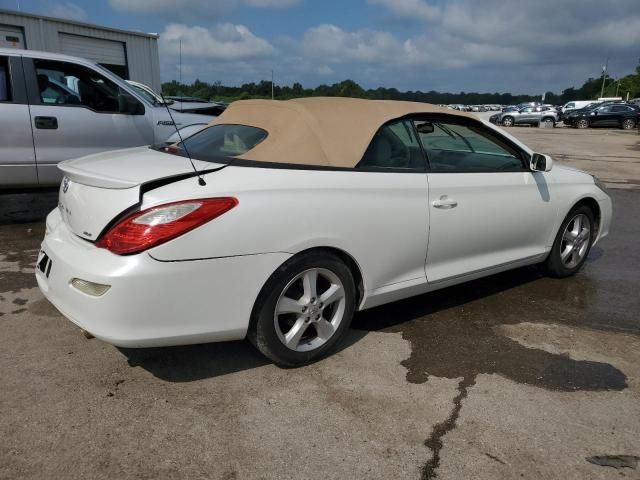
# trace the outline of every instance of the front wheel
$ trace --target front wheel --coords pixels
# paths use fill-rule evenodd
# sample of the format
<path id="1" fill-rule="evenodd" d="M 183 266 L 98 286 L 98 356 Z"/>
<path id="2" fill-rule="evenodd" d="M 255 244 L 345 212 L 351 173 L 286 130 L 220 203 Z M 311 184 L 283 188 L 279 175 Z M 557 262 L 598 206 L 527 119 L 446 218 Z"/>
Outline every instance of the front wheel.
<path id="1" fill-rule="evenodd" d="M 548 258 L 544 264 L 549 275 L 558 278 L 568 277 L 577 273 L 585 262 L 595 236 L 595 224 L 593 212 L 587 206 L 577 206 L 567 215 L 559 230 Z"/>
<path id="2" fill-rule="evenodd" d="M 333 348 L 345 334 L 351 322 L 355 309 L 356 297 L 353 275 L 347 266 L 337 257 L 329 253 L 317 252 L 309 252 L 293 258 L 278 269 L 269 279 L 263 288 L 254 307 L 248 338 L 260 352 L 280 366 L 289 367 L 300 366 L 320 358 Z"/>
<path id="3" fill-rule="evenodd" d="M 589 123 L 588 120 L 584 119 L 579 119 L 575 124 L 575 126 L 579 129 L 585 129 L 589 127 Z"/>

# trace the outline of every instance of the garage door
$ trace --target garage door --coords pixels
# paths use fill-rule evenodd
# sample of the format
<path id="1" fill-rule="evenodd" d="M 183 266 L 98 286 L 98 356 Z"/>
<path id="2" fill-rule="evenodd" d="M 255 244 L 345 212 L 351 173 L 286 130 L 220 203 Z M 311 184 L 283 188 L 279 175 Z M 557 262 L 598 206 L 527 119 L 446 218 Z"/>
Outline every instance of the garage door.
<path id="1" fill-rule="evenodd" d="M 126 66 L 125 45 L 121 42 L 114 41 L 84 36 L 61 33 L 59 35 L 61 53 L 80 57 L 88 59 L 100 64 Z"/>
<path id="2" fill-rule="evenodd" d="M 5 25 L 0 25 L 0 48 L 14 48 L 23 49 L 25 48 L 24 35 L 22 30 L 20 27 L 16 27 Z"/>

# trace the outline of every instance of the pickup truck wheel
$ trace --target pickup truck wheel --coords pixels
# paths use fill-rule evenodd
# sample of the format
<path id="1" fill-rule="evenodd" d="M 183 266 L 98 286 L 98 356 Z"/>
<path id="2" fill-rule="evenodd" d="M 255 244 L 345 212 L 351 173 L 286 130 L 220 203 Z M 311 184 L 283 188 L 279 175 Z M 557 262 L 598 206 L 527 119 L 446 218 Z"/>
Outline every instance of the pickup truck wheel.
<path id="1" fill-rule="evenodd" d="M 510 116 L 507 116 L 502 119 L 502 125 L 506 127 L 510 127 L 514 125 L 514 118 Z"/>

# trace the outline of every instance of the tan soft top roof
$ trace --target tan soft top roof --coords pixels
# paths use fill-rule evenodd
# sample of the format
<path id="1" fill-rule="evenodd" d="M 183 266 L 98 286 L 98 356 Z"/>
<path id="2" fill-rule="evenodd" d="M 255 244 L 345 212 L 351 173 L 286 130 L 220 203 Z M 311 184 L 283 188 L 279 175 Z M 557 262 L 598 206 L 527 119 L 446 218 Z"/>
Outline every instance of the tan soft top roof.
<path id="1" fill-rule="evenodd" d="M 240 124 L 258 127 L 268 131 L 267 138 L 251 150 L 237 158 L 257 161 L 352 168 L 359 162 L 375 134 L 384 123 L 406 115 L 420 113 L 442 113 L 473 118 L 465 113 L 424 103 L 399 101 L 371 100 L 337 97 L 311 97 L 284 101 L 274 100 L 247 100 L 233 102 L 212 124 Z"/>

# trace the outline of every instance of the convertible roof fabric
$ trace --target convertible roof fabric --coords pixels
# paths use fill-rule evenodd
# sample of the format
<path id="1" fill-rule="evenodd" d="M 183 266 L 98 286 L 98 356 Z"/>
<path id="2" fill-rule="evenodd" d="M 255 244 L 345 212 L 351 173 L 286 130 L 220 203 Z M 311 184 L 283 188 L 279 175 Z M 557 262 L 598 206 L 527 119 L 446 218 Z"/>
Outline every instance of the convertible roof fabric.
<path id="1" fill-rule="evenodd" d="M 291 100 L 246 100 L 233 102 L 212 124 L 239 124 L 257 127 L 268 131 L 267 138 L 246 153 L 237 157 L 245 160 L 303 165 L 354 168 L 362 158 L 374 135 L 383 124 L 391 120 L 412 114 L 427 113 L 441 113 L 470 118 L 476 118 L 462 112 L 424 103 L 400 101 L 372 100 L 338 97 L 311 97 Z"/>

